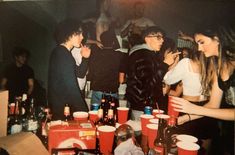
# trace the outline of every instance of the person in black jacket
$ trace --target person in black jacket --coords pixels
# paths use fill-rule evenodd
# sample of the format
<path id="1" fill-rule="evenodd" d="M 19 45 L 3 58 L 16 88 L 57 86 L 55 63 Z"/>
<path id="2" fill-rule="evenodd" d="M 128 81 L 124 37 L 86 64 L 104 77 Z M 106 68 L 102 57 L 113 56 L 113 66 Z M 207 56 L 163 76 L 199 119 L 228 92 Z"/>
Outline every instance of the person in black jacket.
<path id="1" fill-rule="evenodd" d="M 50 58 L 49 64 L 48 83 L 48 101 L 52 109 L 53 119 L 63 119 L 64 115 L 63 108 L 66 103 L 70 105 L 71 111 L 88 111 L 88 107 L 81 95 L 81 91 L 77 81 L 77 77 L 82 78 L 85 76 L 88 68 L 88 58 L 91 52 L 89 48 L 81 45 L 81 42 L 83 39 L 81 24 L 72 20 L 65 20 L 59 24 L 56 30 L 55 37 L 58 45 L 52 52 Z M 78 66 L 77 66 L 73 57 L 70 50 L 74 47 L 81 47 L 82 63 Z"/>
<path id="2" fill-rule="evenodd" d="M 143 113 L 144 107 L 148 105 L 156 109 L 156 102 L 162 110 L 166 110 L 166 105 L 163 94 L 162 89 L 162 85 L 163 77 L 167 71 L 169 66 L 174 63 L 175 59 L 179 53 L 174 53 L 170 52 L 165 55 L 164 60 L 161 59 L 159 52 L 162 45 L 164 41 L 164 37 L 165 33 L 162 29 L 156 26 L 147 28 L 143 33 L 143 37 L 146 44 L 137 45 L 132 48 L 129 54 L 127 78 L 127 82 L 126 97 L 130 106 L 132 110 L 132 119 L 139 120 L 139 116 Z"/>

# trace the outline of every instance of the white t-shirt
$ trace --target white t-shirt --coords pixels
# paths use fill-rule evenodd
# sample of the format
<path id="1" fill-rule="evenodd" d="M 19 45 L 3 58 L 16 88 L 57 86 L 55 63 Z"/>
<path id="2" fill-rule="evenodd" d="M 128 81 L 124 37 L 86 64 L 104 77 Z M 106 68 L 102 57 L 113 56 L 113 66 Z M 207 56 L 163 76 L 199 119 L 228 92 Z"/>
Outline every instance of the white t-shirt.
<path id="1" fill-rule="evenodd" d="M 189 58 L 185 58 L 180 61 L 179 62 L 174 68 L 167 72 L 165 76 L 164 77 L 164 82 L 169 85 L 182 81 L 183 85 L 183 95 L 192 96 L 201 96 L 202 91 L 201 80 L 201 75 L 198 73 L 194 73 L 192 69 L 191 63 Z"/>
<path id="2" fill-rule="evenodd" d="M 76 64 L 77 65 L 79 66 L 81 64 L 82 60 L 81 52 L 81 48 L 78 48 L 74 47 L 71 52 L 73 57 L 74 57 Z M 80 88 L 82 91 L 85 87 L 86 81 L 86 76 L 83 78 L 78 78 L 77 76 L 77 80 Z"/>

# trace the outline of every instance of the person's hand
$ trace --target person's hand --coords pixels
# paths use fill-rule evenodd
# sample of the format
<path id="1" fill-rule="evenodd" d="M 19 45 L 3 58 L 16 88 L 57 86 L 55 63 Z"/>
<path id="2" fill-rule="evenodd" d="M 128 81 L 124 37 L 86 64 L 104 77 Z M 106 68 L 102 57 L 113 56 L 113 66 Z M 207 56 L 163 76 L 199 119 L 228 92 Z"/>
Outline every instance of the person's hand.
<path id="1" fill-rule="evenodd" d="M 174 97 L 172 97 L 172 102 L 173 102 L 172 106 L 173 106 L 175 111 L 186 113 L 191 114 L 198 114 L 198 113 L 200 106 L 193 104 L 186 100 L 182 98 Z"/>
<path id="2" fill-rule="evenodd" d="M 166 54 L 165 54 L 164 58 L 164 62 L 169 65 L 171 65 L 177 60 L 177 57 L 179 57 L 178 55 L 182 52 L 175 52 L 177 53 L 170 52 Z M 178 59 L 179 60 L 179 58 Z"/>
<path id="3" fill-rule="evenodd" d="M 98 41 L 96 41 L 96 45 L 101 49 L 103 49 L 103 47 L 104 47 L 102 43 Z"/>
<path id="4" fill-rule="evenodd" d="M 89 47 L 81 45 L 81 56 L 85 58 L 89 58 L 91 53 L 91 49 Z"/>
<path id="5" fill-rule="evenodd" d="M 179 116 L 177 119 L 177 125 L 181 125 L 189 121 L 190 121 L 188 116 L 186 115 L 182 115 L 184 116 Z"/>

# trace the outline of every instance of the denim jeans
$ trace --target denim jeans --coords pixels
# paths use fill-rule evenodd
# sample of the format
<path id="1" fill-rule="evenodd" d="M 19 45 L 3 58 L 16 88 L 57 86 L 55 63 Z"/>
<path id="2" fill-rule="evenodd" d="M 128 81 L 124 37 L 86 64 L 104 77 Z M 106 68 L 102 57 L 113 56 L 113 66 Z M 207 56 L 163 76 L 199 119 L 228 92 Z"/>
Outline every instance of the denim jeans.
<path id="1" fill-rule="evenodd" d="M 118 93 L 105 93 L 101 91 L 94 91 L 93 89 L 92 93 L 91 102 L 91 106 L 93 103 L 97 103 L 100 104 L 101 103 L 102 95 L 104 94 L 105 95 L 109 95 L 117 99 L 118 99 Z"/>

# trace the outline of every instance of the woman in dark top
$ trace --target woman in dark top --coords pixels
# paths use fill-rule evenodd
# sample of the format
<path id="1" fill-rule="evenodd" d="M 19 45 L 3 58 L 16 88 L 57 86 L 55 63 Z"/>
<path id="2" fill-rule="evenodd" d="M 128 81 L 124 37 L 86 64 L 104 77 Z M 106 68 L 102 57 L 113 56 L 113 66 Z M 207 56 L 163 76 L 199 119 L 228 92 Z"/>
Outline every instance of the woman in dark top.
<path id="1" fill-rule="evenodd" d="M 88 63 L 88 58 L 90 55 L 90 49 L 81 45 L 81 42 L 83 39 L 81 24 L 77 22 L 71 20 L 67 20 L 60 23 L 57 28 L 55 33 L 55 37 L 58 44 L 51 54 L 49 63 L 48 92 L 48 100 L 53 112 L 53 119 L 63 119 L 64 117 L 63 109 L 65 104 L 68 103 L 71 109 L 71 112 L 78 111 L 88 111 L 88 107 L 86 103 L 82 98 L 79 86 L 77 81 L 77 77 L 83 78 L 86 74 Z M 83 56 L 81 65 L 77 67 L 74 58 L 72 57 L 71 50 L 74 47 L 81 47 L 81 55 Z"/>
<path id="2" fill-rule="evenodd" d="M 196 115 L 191 115 L 191 120 L 196 119 L 200 117 L 205 116 L 211 117 L 224 120 L 235 120 L 235 108 L 234 110 L 235 102 L 235 82 L 234 78 L 235 58 L 235 35 L 234 29 L 231 28 L 227 33 L 218 33 L 221 31 L 214 31 L 211 29 L 202 30 L 195 33 L 195 40 L 198 45 L 199 50 L 203 53 L 201 62 L 203 67 L 202 68 L 202 84 L 205 94 L 210 92 L 210 101 L 202 107 L 194 105 L 183 99 L 179 98 L 174 98 L 176 110 L 182 112 Z M 220 109 L 221 102 L 223 93 L 224 93 L 226 100 L 227 104 L 233 105 L 233 108 L 227 109 Z M 220 30 L 225 30 L 225 28 L 220 28 Z M 179 121 L 183 120 L 181 117 Z M 197 116 L 201 114 L 203 116 Z"/>

